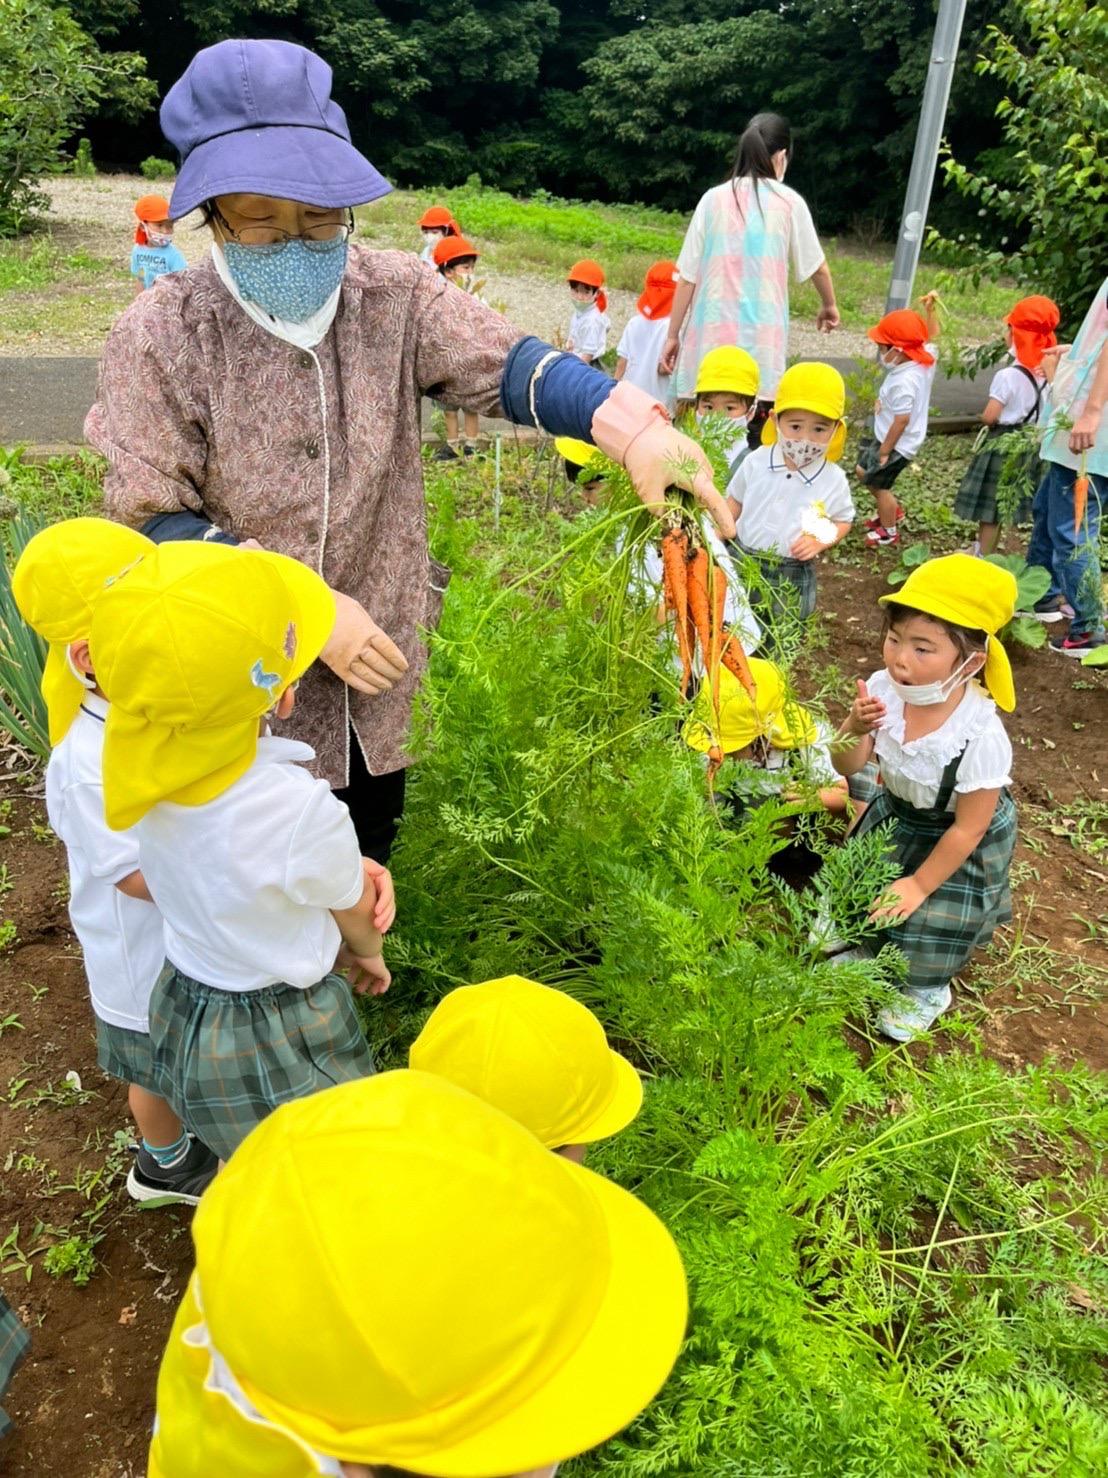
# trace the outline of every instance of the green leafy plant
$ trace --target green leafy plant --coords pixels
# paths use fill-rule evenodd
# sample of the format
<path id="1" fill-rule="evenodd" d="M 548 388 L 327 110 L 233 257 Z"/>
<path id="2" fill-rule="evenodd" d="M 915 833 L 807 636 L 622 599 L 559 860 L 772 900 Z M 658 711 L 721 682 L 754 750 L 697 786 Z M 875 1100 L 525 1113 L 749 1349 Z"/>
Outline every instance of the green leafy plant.
<path id="1" fill-rule="evenodd" d="M 87 178 L 95 177 L 97 171 L 93 157 L 91 143 L 87 138 L 82 137 L 78 142 L 74 156 L 68 171 L 75 176 Z"/>
<path id="2" fill-rule="evenodd" d="M 142 160 L 139 166 L 139 172 L 147 180 L 159 180 L 176 178 L 177 168 L 173 162 L 157 156 L 149 156 Z"/>
<path id="3" fill-rule="evenodd" d="M 72 1235 L 48 1249 L 43 1259 L 43 1265 L 46 1272 L 57 1279 L 70 1278 L 77 1287 L 84 1287 L 89 1283 L 96 1269 L 95 1242 L 84 1236 Z"/>
<path id="4" fill-rule="evenodd" d="M 21 509 L 3 527 L 4 556 L 0 574 L 0 728 L 31 754 L 43 760 L 49 755 L 49 737 L 46 710 L 40 687 L 47 649 L 43 640 L 23 622 L 15 602 L 11 586 L 11 571 L 22 550 L 42 526 L 41 522 Z"/>
<path id="5" fill-rule="evenodd" d="M 904 583 L 913 570 L 917 568 L 931 558 L 931 546 L 928 542 L 918 541 L 902 548 L 897 562 L 887 575 L 887 583 L 894 588 Z"/>

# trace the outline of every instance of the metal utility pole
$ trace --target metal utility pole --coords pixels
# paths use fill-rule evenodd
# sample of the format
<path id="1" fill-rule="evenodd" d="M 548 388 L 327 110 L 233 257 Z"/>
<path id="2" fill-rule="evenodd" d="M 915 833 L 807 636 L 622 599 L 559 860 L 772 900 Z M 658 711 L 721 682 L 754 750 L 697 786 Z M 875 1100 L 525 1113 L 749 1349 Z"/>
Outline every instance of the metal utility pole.
<path id="1" fill-rule="evenodd" d="M 927 76 L 885 311 L 907 306 L 910 301 L 922 243 L 954 69 L 967 0 L 940 0 Z"/>

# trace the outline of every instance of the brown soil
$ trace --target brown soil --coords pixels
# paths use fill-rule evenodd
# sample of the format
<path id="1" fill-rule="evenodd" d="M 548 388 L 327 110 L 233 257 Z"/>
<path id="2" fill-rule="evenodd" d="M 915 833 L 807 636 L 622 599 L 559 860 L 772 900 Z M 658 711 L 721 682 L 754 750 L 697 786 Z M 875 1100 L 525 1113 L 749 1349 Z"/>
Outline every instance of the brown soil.
<path id="1" fill-rule="evenodd" d="M 64 855 L 58 844 L 36 839 L 31 825 L 42 821 L 41 803 L 21 796 L 15 803 L 0 853 L 13 887 L 0 902 L 0 917 L 14 921 L 18 939 L 0 955 L 0 1024 L 13 1012 L 23 1026 L 0 1030 L 0 1134 L 4 1172 L 0 1186 L 0 1240 L 18 1223 L 18 1245 L 31 1259 L 35 1275 L 26 1283 L 11 1249 L 4 1256 L 4 1291 L 32 1329 L 33 1349 L 4 1403 L 17 1424 L 3 1451 L 3 1472 L 11 1478 L 126 1478 L 143 1473 L 158 1358 L 190 1265 L 189 1214 L 178 1210 L 140 1211 L 128 1202 L 121 1180 L 127 1152 L 113 1147 L 113 1134 L 128 1127 L 124 1089 L 99 1073 L 80 960 L 65 920 Z M 1016 792 L 1022 823 L 1016 929 L 1006 931 L 960 991 L 960 1007 L 980 1016 L 987 1047 L 1013 1069 L 1051 1057 L 1108 1068 L 1108 1004 L 1089 982 L 1092 971 L 1108 968 L 1108 947 L 1073 915 L 1107 926 L 1102 899 L 1108 863 L 1078 848 L 1058 824 L 1057 805 L 1108 798 L 1097 769 L 1108 712 L 1108 678 L 1047 652 L 1017 653 L 1015 664 L 1020 706 L 1008 725 L 1016 747 Z M 886 587 L 877 560 L 865 555 L 861 566 L 841 561 L 822 572 L 821 605 L 830 625 L 830 651 L 845 672 L 868 673 L 876 666 L 874 600 Z M 39 1225 L 80 1230 L 104 1189 L 83 1196 L 75 1187 L 81 1173 L 104 1169 L 115 1168 L 108 1203 L 93 1223 L 99 1267 L 86 1288 L 46 1274 L 40 1250 L 58 1239 Z M 78 1072 L 88 1101 L 54 1101 L 68 1071 Z M 1058 954 L 1035 956 L 1044 943 Z"/>

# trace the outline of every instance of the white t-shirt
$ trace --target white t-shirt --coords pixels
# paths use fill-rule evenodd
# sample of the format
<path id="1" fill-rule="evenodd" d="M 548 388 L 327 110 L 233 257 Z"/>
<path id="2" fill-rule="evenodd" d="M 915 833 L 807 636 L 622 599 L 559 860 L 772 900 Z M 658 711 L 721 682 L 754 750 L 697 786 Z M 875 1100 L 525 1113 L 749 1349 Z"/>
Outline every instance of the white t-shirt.
<path id="1" fill-rule="evenodd" d="M 713 559 L 726 577 L 728 584 L 724 608 L 724 622 L 727 630 L 735 635 L 748 656 L 756 651 L 762 639 L 762 629 L 750 606 L 746 589 L 737 571 L 734 561 L 716 532 L 705 520 L 704 535 Z M 633 567 L 630 585 L 633 591 L 652 603 L 662 600 L 664 573 L 661 551 L 655 540 L 651 539 L 643 546 L 640 556 Z M 698 651 L 695 671 L 700 674 L 702 667 Z M 669 630 L 663 630 L 662 640 L 668 643 L 670 639 Z M 675 657 L 675 667 L 680 671 L 680 659 Z"/>
<path id="2" fill-rule="evenodd" d="M 788 255 L 794 276 L 798 282 L 807 281 L 823 263 L 825 256 L 816 232 L 809 207 L 803 197 L 790 187 L 776 180 L 761 179 L 758 183 L 758 193 L 771 191 L 784 201 L 789 211 Z M 699 201 L 687 230 L 677 261 L 679 276 L 687 282 L 697 283 L 710 217 L 715 204 L 715 197 L 733 190 L 729 181 L 710 189 Z M 759 207 L 745 181 L 739 192 L 746 208 L 757 212 Z"/>
<path id="3" fill-rule="evenodd" d="M 953 812 L 958 794 L 1002 788 L 1011 783 L 1012 748 L 992 699 L 977 682 L 968 683 L 960 704 L 937 731 L 905 744 L 904 739 L 904 704 L 893 691 L 887 671 L 881 668 L 870 677 L 867 690 L 886 705 L 887 717 L 875 737 L 875 751 L 883 783 L 892 795 L 922 810 L 935 806 L 945 766 L 962 752 L 955 789 L 947 809 Z"/>
<path id="4" fill-rule="evenodd" d="M 737 538 L 746 548 L 760 552 L 775 552 L 786 557 L 802 530 L 802 520 L 806 511 L 814 508 L 833 522 L 853 522 L 855 512 L 847 478 L 839 465 L 824 459 L 800 472 L 792 472 L 786 467 L 780 447 L 776 445 L 757 448 L 741 464 L 728 486 L 728 495 L 742 506 L 737 522 Z"/>
<path id="5" fill-rule="evenodd" d="M 165 919 L 165 955 L 178 969 L 202 983 L 229 992 L 251 991 L 282 982 L 306 990 L 332 970 L 342 938 L 330 911 L 354 907 L 363 893 L 361 854 L 349 812 L 325 784 L 301 766 L 314 757 L 309 745 L 269 735 L 259 740 L 255 763 L 225 793 L 200 806 L 160 802 L 136 826 L 142 871 Z"/>
<path id="6" fill-rule="evenodd" d="M 108 702 L 89 692 L 68 733 L 52 753 L 46 769 L 46 805 L 51 826 L 67 848 L 70 883 L 69 916 L 82 949 L 93 1009 L 98 1018 L 112 1025 L 143 1033 L 148 1030 L 148 1002 L 165 959 L 162 916 L 153 904 L 123 895 L 114 884 L 139 869 L 139 846 L 134 831 L 111 831 L 104 818 L 102 771 L 104 724 L 108 711 Z"/>
<path id="7" fill-rule="evenodd" d="M 669 328 L 669 316 L 651 320 L 636 312 L 629 321 L 622 334 L 617 349 L 617 354 L 628 361 L 623 378 L 625 382 L 636 386 L 667 407 L 672 403 L 671 376 L 658 374 L 657 366 Z"/>
<path id="8" fill-rule="evenodd" d="M 931 389 L 937 365 L 937 351 L 935 343 L 927 343 L 924 348 L 934 357 L 932 364 L 925 366 L 909 359 L 888 370 L 880 388 L 874 423 L 875 436 L 878 444 L 882 443 L 895 415 L 909 415 L 909 420 L 893 450 L 905 457 L 912 457 L 926 438 Z"/>
<path id="9" fill-rule="evenodd" d="M 997 424 L 1007 426 L 1035 423 L 1031 413 L 1035 410 L 1037 399 L 1041 401 L 1041 391 L 1046 383 L 1043 374 L 1025 370 L 1013 364 L 1001 368 L 994 375 L 990 383 L 988 397 L 1001 403 L 1002 409 Z M 1040 390 L 1040 395 L 1036 396 L 1036 384 Z"/>
<path id="10" fill-rule="evenodd" d="M 566 348 L 575 353 L 587 354 L 593 358 L 599 358 L 606 349 L 609 318 L 594 302 L 583 309 L 575 309 L 571 316 Z"/>

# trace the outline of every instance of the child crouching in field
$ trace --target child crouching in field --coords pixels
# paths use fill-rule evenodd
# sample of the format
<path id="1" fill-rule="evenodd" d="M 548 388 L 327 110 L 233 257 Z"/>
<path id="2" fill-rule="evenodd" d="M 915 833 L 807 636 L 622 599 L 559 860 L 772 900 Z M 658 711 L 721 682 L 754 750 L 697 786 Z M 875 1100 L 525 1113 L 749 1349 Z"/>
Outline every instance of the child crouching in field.
<path id="1" fill-rule="evenodd" d="M 552 1478 L 559 1462 L 604 1442 L 634 1419 L 666 1380 L 685 1334 L 687 1302 L 680 1256 L 667 1228 L 632 1194 L 547 1149 L 525 1126 L 441 1076 L 396 1070 L 283 1106 L 247 1139 L 205 1198 L 193 1223 L 197 1265 L 176 1315 L 159 1374 L 149 1478 L 417 1478 L 426 1475 Z"/>
<path id="2" fill-rule="evenodd" d="M 609 321 L 607 313 L 607 298 L 604 292 L 605 274 L 600 264 L 591 259 L 582 259 L 574 264 L 566 276 L 573 305 L 566 343 L 567 351 L 575 354 L 586 363 L 592 363 L 600 359 L 606 350 Z"/>
<path id="3" fill-rule="evenodd" d="M 838 464 L 845 440 L 845 385 L 838 371 L 823 363 L 800 363 L 788 368 L 779 383 L 774 408 L 762 431 L 763 445 L 742 461 L 728 489 L 728 502 L 736 515 L 737 537 L 732 547 L 756 562 L 763 590 L 755 592 L 755 612 L 768 627 L 771 638 L 777 642 L 798 618 L 803 622 L 814 612 L 816 601 L 816 560 L 848 534 L 855 516 L 847 478 Z"/>
<path id="4" fill-rule="evenodd" d="M 904 512 L 891 489 L 899 476 L 919 450 L 926 437 L 939 327 L 934 307 L 938 295 L 932 292 L 919 299 L 926 316 L 904 308 L 887 314 L 866 334 L 878 346 L 880 361 L 888 371 L 883 380 L 875 407 L 873 435 L 862 442 L 855 474 L 873 493 L 877 504 L 877 516 L 866 521 L 866 542 L 872 546 L 896 546 L 899 542 L 899 522 Z"/>
<path id="5" fill-rule="evenodd" d="M 602 1025 L 591 1011 L 566 993 L 518 976 L 509 976 L 453 990 L 438 1003 L 409 1051 L 409 1067 L 445 1078 L 497 1108 L 528 1128 L 546 1147 L 581 1164 L 588 1145 L 621 1132 L 639 1115 L 643 1094 L 641 1079 L 629 1062 L 609 1047 Z"/>
<path id="6" fill-rule="evenodd" d="M 619 341 L 614 378 L 633 384 L 667 407 L 672 410 L 671 377 L 659 373 L 659 362 L 668 332 L 669 317 L 676 288 L 677 270 L 675 261 L 663 260 L 653 264 L 646 274 L 643 290 L 637 301 L 635 313 L 628 322 Z"/>
<path id="7" fill-rule="evenodd" d="M 832 753 L 837 771 L 850 777 L 876 756 L 881 785 L 858 825 L 859 836 L 882 826 L 901 875 L 873 905 L 871 918 L 884 926 L 861 947 L 869 954 L 890 943 L 904 954 L 908 972 L 900 1006 L 882 1011 L 877 1022 L 882 1033 L 903 1042 L 924 1031 L 951 1005 L 951 979 L 1011 916 L 1009 874 L 1016 838 L 1016 810 L 1009 791 L 1012 749 L 996 708 L 1013 711 L 1015 696 L 1009 659 L 996 635 L 1014 616 L 1017 586 L 1008 570 L 956 553 L 918 566 L 895 594 L 879 598 L 886 609 L 882 668 L 858 686 L 858 695 L 840 731 L 841 746 Z"/>
<path id="8" fill-rule="evenodd" d="M 264 733 L 269 713 L 285 720 L 293 709 L 295 684 L 328 641 L 335 619 L 334 599 L 323 580 L 299 561 L 217 543 L 164 543 L 114 583 L 94 610 L 91 647 L 99 681 L 111 700 L 104 737 L 104 805 L 109 827 L 134 827 L 143 878 L 165 921 L 166 964 L 150 999 L 150 1032 L 157 1082 L 186 1125 L 225 1161 L 249 1131 L 278 1104 L 374 1071 L 347 980 L 333 972 L 343 943 L 359 976 L 357 988 L 379 993 L 388 987 L 380 930 L 391 922 L 391 885 L 381 870 L 381 907 L 346 807 L 301 765 L 314 756 L 307 745 Z"/>
<path id="9" fill-rule="evenodd" d="M 820 804 L 830 813 L 844 813 L 849 800 L 847 782 L 837 776 L 831 757 L 832 732 L 807 709 L 789 697 L 781 670 L 774 663 L 754 657 L 749 663 L 756 690 L 754 700 L 728 668 L 720 669 L 719 717 L 713 715 L 710 692 L 702 687 L 684 731 L 685 742 L 697 752 L 722 756 L 718 788 L 738 814 L 771 798 L 798 799 L 814 789 Z"/>
<path id="10" fill-rule="evenodd" d="M 963 477 L 953 508 L 959 517 L 978 524 L 978 536 L 970 553 L 988 555 L 997 548 L 1001 519 L 997 496 L 1006 457 L 1005 434 L 1037 422 L 1046 381 L 1042 366 L 1044 351 L 1057 345 L 1055 330 L 1060 320 L 1059 308 L 1047 297 L 1033 295 L 1018 302 L 1005 319 L 1007 344 L 1014 362 L 996 371 L 990 383 L 987 402 L 981 417 L 985 427 L 984 440 Z M 1031 489 L 1017 507 L 1009 512 L 1009 521 L 1018 524 L 1031 520 L 1031 496 L 1037 483 L 1038 451 L 1028 459 L 1032 464 Z"/>
<path id="11" fill-rule="evenodd" d="M 135 1200 L 196 1203 L 217 1169 L 216 1158 L 206 1146 L 191 1139 L 159 1090 L 148 1029 L 149 1000 L 165 958 L 162 916 L 145 894 L 135 834 L 109 830 L 104 817 L 102 761 L 108 704 L 96 680 L 88 652 L 93 610 L 112 578 L 156 547 L 137 532 L 100 518 L 77 518 L 43 529 L 26 545 L 12 576 L 12 592 L 25 622 L 49 643 L 42 683 L 53 750 L 46 769 L 46 804 L 51 826 L 66 847 L 70 882 L 69 915 L 81 948 L 96 1023 L 97 1061 L 104 1072 L 128 1084 L 128 1106 L 140 1132 L 140 1144 L 126 1184 Z"/>
<path id="12" fill-rule="evenodd" d="M 474 284 L 472 276 L 479 254 L 474 246 L 458 233 L 454 232 L 443 236 L 433 248 L 432 259 L 440 274 L 456 287 L 483 301 L 478 287 Z M 477 413 L 464 411 L 464 442 L 459 438 L 459 409 L 444 409 L 446 443 L 434 455 L 435 461 L 451 461 L 462 455 L 471 456 L 476 453 L 479 430 L 479 419 Z"/>

